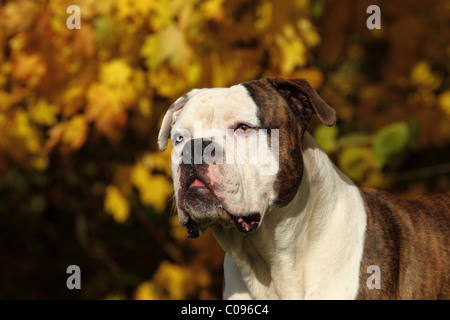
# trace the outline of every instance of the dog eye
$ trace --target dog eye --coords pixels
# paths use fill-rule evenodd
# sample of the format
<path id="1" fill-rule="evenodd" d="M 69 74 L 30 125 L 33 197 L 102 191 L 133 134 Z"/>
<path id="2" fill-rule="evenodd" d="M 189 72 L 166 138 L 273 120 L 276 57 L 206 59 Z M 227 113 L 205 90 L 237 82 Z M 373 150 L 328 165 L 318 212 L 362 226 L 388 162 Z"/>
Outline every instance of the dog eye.
<path id="1" fill-rule="evenodd" d="M 184 137 L 182 135 L 178 134 L 176 135 L 175 135 L 174 139 L 174 143 L 176 144 L 181 143 L 184 139 Z"/>
<path id="2" fill-rule="evenodd" d="M 247 132 L 253 128 L 248 125 L 243 123 L 239 124 L 238 124 L 235 130 L 235 131 L 238 130 L 242 132 Z"/>

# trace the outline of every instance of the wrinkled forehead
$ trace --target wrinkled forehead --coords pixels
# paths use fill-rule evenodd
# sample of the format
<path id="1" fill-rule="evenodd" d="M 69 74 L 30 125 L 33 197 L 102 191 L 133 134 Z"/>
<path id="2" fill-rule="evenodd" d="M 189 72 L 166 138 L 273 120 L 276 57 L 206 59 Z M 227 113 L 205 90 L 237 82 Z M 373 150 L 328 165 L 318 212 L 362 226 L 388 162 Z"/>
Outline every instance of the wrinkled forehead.
<path id="1" fill-rule="evenodd" d="M 195 122 L 198 125 L 200 121 L 203 128 L 210 128 L 225 129 L 239 122 L 245 122 L 249 124 L 259 126 L 258 113 L 258 108 L 254 101 L 245 87 L 241 85 L 236 85 L 228 88 L 213 88 L 196 90 L 189 95 L 189 99 L 186 103 L 173 127 L 174 129 L 181 128 L 187 129 L 192 128 Z"/>

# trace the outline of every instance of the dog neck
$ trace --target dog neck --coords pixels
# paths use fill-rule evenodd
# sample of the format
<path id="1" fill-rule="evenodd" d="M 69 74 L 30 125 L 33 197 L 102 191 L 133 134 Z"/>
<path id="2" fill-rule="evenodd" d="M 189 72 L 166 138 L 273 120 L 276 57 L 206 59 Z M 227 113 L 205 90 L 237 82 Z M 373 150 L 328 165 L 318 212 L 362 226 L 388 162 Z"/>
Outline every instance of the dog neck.
<path id="1" fill-rule="evenodd" d="M 363 248 L 366 217 L 363 202 L 358 189 L 340 170 L 335 167 L 314 139 L 306 131 L 303 142 L 303 153 L 304 170 L 301 184 L 295 198 L 287 205 L 281 208 L 273 207 L 266 213 L 260 226 L 256 231 L 249 234 L 236 233 L 234 229 L 213 228 L 213 233 L 239 270 L 251 297 L 255 299 L 304 299 L 355 298 L 359 287 L 359 271 Z"/>

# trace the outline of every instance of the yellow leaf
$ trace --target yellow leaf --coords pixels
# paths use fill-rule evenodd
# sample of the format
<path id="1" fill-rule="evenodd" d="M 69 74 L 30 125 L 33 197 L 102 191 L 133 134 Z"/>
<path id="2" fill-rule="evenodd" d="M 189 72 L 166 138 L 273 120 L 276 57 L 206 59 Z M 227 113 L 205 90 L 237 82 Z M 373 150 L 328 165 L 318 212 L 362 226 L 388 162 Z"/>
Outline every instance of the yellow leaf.
<path id="1" fill-rule="evenodd" d="M 435 89 L 440 85 L 441 81 L 440 77 L 431 70 L 431 67 L 428 62 L 424 61 L 419 61 L 413 68 L 411 72 L 411 80 L 412 84 L 421 87 L 426 87 L 430 89 Z"/>
<path id="2" fill-rule="evenodd" d="M 169 26 L 156 34 L 152 34 L 147 37 L 141 50 L 141 54 L 146 60 L 146 65 L 152 70 L 157 69 L 162 63 L 167 62 L 173 67 L 183 69 L 187 63 L 191 60 L 192 55 L 192 51 L 187 42 L 183 30 L 176 26 Z"/>
<path id="3" fill-rule="evenodd" d="M 158 4 L 155 8 L 155 14 L 151 15 L 150 18 L 150 23 L 153 28 L 157 31 L 168 26 L 169 25 L 173 23 L 173 10 L 171 10 L 171 4 L 175 1 L 171 0 L 158 0 Z"/>
<path id="4" fill-rule="evenodd" d="M 189 64 L 189 65 L 186 72 L 187 74 L 187 79 L 186 79 L 189 84 L 194 84 L 200 79 L 202 68 L 201 64 L 197 62 L 193 61 Z"/>
<path id="5" fill-rule="evenodd" d="M 181 77 L 173 77 L 174 72 L 172 68 L 166 67 L 161 67 L 156 70 L 149 72 L 148 80 L 152 87 L 154 87 L 161 96 L 172 97 L 177 95 L 186 90 L 187 82 Z"/>
<path id="6" fill-rule="evenodd" d="M 3 6 L 1 14 L 1 24 L 5 31 L 13 33 L 17 33 L 25 31 L 28 28 L 35 22 L 36 17 L 39 13 L 39 6 L 37 3 L 30 1 L 25 1 L 21 2 L 10 2 Z"/>
<path id="7" fill-rule="evenodd" d="M 10 94 L 5 91 L 1 90 L 0 91 L 0 112 L 4 112 L 8 110 L 12 104 L 12 99 Z"/>
<path id="8" fill-rule="evenodd" d="M 87 136 L 87 131 L 88 127 L 84 116 L 82 115 L 78 115 L 69 120 L 66 124 L 65 122 L 64 130 L 62 134 L 62 141 L 66 144 L 72 149 L 75 150 L 81 147 L 85 141 Z"/>
<path id="9" fill-rule="evenodd" d="M 278 35 L 275 39 L 276 44 L 281 52 L 282 57 L 275 62 L 276 64 L 280 64 L 281 72 L 286 75 L 291 73 L 296 67 L 300 67 L 306 64 L 306 56 L 307 50 L 301 39 L 296 35 L 294 28 L 290 25 L 286 25 L 283 30 L 283 34 Z"/>
<path id="10" fill-rule="evenodd" d="M 141 283 L 135 291 L 134 295 L 134 299 L 137 300 L 158 300 L 162 298 L 158 293 L 158 289 L 156 285 L 152 282 L 151 281 L 147 281 L 142 283 Z"/>
<path id="11" fill-rule="evenodd" d="M 133 0 L 132 2 L 135 7 L 139 13 L 145 16 L 146 15 L 152 10 L 156 8 L 157 4 L 157 2 L 153 0 Z"/>
<path id="12" fill-rule="evenodd" d="M 146 59 L 146 64 L 149 69 L 153 70 L 160 66 L 164 59 L 164 56 L 160 52 L 160 42 L 158 36 L 154 34 L 149 34 L 145 39 L 144 43 L 141 48 L 140 55 Z"/>
<path id="13" fill-rule="evenodd" d="M 150 99 L 143 97 L 145 98 L 141 98 L 138 103 L 138 108 L 140 112 L 143 116 L 148 118 L 149 117 L 152 115 L 152 102 Z"/>
<path id="14" fill-rule="evenodd" d="M 121 193 L 117 187 L 112 185 L 113 186 L 108 186 L 106 190 L 106 194 L 104 206 L 104 210 L 108 213 L 112 215 L 115 221 L 119 223 L 123 223 L 129 217 L 129 213 L 130 209 L 128 201 L 125 196 Z"/>
<path id="15" fill-rule="evenodd" d="M 57 106 L 50 104 L 44 99 L 39 99 L 36 104 L 32 104 L 29 108 L 29 114 L 32 121 L 37 124 L 49 126 L 53 125 L 57 120 L 57 114 L 59 113 L 59 109 Z"/>
<path id="16" fill-rule="evenodd" d="M 56 34 L 60 34 L 64 33 L 68 31 L 65 21 L 59 17 L 55 17 L 55 16 L 50 19 L 50 25 L 52 29 Z"/>
<path id="17" fill-rule="evenodd" d="M 256 29 L 263 29 L 269 26 L 272 20 L 273 4 L 272 2 L 268 1 L 264 1 L 257 9 L 257 18 L 254 24 Z"/>
<path id="18" fill-rule="evenodd" d="M 223 6 L 223 4 L 224 0 L 207 0 L 202 3 L 201 10 L 205 18 L 210 20 L 214 20 L 218 22 L 222 22 L 223 21 L 225 16 L 225 12 Z"/>
<path id="19" fill-rule="evenodd" d="M 170 299 L 184 299 L 189 298 L 189 296 L 193 294 L 201 288 L 205 288 L 209 286 L 211 282 L 211 277 L 207 270 L 201 266 L 196 264 L 187 266 L 174 264 L 168 261 L 162 261 L 155 274 L 153 280 L 159 287 L 165 289 Z"/>
<path id="20" fill-rule="evenodd" d="M 167 289 L 170 298 L 178 300 L 186 298 L 186 294 L 192 285 L 191 274 L 188 269 L 174 264 L 168 261 L 163 261 L 158 268 L 154 276 L 155 282 L 160 286 Z"/>
<path id="21" fill-rule="evenodd" d="M 450 90 L 447 90 L 445 91 L 439 95 L 438 102 L 439 105 L 441 109 L 449 115 L 450 115 Z"/>
<path id="22" fill-rule="evenodd" d="M 70 117 L 77 113 L 80 108 L 82 108 L 83 104 L 85 101 L 85 89 L 78 85 L 71 85 L 63 95 L 63 99 L 62 106 L 63 104 L 62 116 L 66 118 Z"/>
<path id="23" fill-rule="evenodd" d="M 151 179 L 151 175 L 141 163 L 137 163 L 134 167 L 131 174 L 131 182 L 139 189 L 146 185 L 147 182 Z"/>
<path id="24" fill-rule="evenodd" d="M 13 135 L 21 138 L 24 140 L 27 151 L 34 154 L 38 153 L 40 148 L 40 142 L 37 135 L 37 131 L 34 128 L 30 123 L 29 118 L 27 113 L 21 110 L 15 113 L 15 124 L 13 132 Z"/>
<path id="25" fill-rule="evenodd" d="M 44 151 L 45 153 L 49 153 L 61 140 L 62 136 L 64 132 L 64 128 L 65 124 L 64 123 L 60 123 L 48 130 L 48 135 L 49 137 L 46 142 L 44 147 Z"/>
<path id="26" fill-rule="evenodd" d="M 96 126 L 97 130 L 106 135 L 113 133 L 116 127 L 122 127 L 126 125 L 128 118 L 128 116 L 125 109 L 127 109 L 137 97 L 135 96 L 133 87 L 127 84 L 116 88 L 109 86 L 101 82 L 102 83 L 93 83 L 88 90 L 87 98 L 88 104 L 85 111 L 86 119 L 89 121 L 94 121 Z"/>
<path id="27" fill-rule="evenodd" d="M 320 42 L 321 41 L 320 36 L 315 29 L 311 23 L 311 21 L 307 19 L 300 19 L 298 23 L 298 27 L 301 35 L 309 47 L 313 47 L 317 46 Z"/>
<path id="28" fill-rule="evenodd" d="M 130 80 L 130 78 L 132 73 L 132 69 L 124 59 L 116 59 L 112 61 L 107 63 L 106 63 L 101 66 L 100 73 L 100 81 L 107 85 L 114 86 L 127 84 Z"/>
<path id="29" fill-rule="evenodd" d="M 179 241 L 182 241 L 186 239 L 187 237 L 186 228 L 181 225 L 177 217 L 178 216 L 173 216 L 170 221 L 170 227 L 171 225 L 170 233 L 173 238 Z"/>
<path id="30" fill-rule="evenodd" d="M 147 168 L 151 169 L 156 169 L 160 171 L 164 171 L 169 177 L 171 174 L 171 154 L 172 148 L 170 144 L 169 143 L 168 148 L 165 152 L 145 153 L 142 158 L 142 164 Z"/>
<path id="31" fill-rule="evenodd" d="M 141 163 L 137 163 L 133 169 L 131 175 L 131 182 L 136 186 L 139 191 L 141 201 L 145 205 L 150 205 L 154 207 L 159 212 L 163 211 L 166 206 L 167 202 L 167 198 L 172 194 L 173 190 L 172 186 L 169 182 L 168 179 L 161 175 L 151 175 L 149 171 Z"/>
<path id="32" fill-rule="evenodd" d="M 40 171 L 43 171 L 47 169 L 49 161 L 47 156 L 39 156 L 37 157 L 32 159 L 31 161 L 31 165 L 36 169 Z"/>
<path id="33" fill-rule="evenodd" d="M 29 55 L 22 54 L 18 54 L 13 65 L 12 71 L 11 75 L 13 80 L 19 81 L 23 81 L 31 88 L 35 88 L 39 83 L 46 72 L 46 65 L 44 64 L 42 56 L 38 53 L 34 53 Z"/>

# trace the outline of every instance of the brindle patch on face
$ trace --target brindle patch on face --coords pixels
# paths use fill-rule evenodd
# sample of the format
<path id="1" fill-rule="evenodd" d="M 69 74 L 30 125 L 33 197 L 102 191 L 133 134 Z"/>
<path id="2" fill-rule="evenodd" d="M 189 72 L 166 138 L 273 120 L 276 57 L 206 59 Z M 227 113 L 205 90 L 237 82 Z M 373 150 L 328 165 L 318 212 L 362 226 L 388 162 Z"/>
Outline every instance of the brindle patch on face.
<path id="1" fill-rule="evenodd" d="M 309 120 L 302 116 L 299 110 L 288 103 L 285 98 L 280 94 L 268 80 L 265 79 L 248 82 L 242 84 L 248 91 L 250 95 L 258 107 L 258 117 L 261 124 L 261 128 L 268 130 L 268 135 L 270 138 L 270 129 L 279 129 L 279 168 L 274 186 L 274 188 L 277 198 L 273 203 L 281 207 L 288 204 L 295 197 L 301 182 L 303 171 L 303 161 L 301 152 L 302 144 L 302 137 Z"/>

